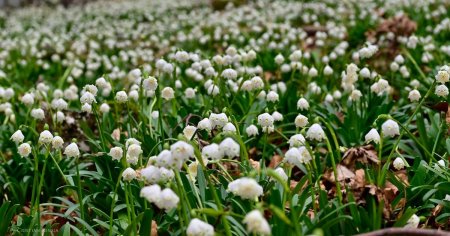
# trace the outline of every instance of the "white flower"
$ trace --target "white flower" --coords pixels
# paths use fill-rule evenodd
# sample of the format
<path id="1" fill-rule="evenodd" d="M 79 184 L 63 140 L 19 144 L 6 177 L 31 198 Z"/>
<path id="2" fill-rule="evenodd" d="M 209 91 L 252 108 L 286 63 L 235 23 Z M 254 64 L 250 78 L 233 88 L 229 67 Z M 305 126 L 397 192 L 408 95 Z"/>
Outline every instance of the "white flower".
<path id="1" fill-rule="evenodd" d="M 362 95 L 361 91 L 356 89 L 355 90 L 354 89 L 350 95 L 349 99 L 353 101 L 358 101 Z"/>
<path id="2" fill-rule="evenodd" d="M 43 120 L 45 117 L 44 111 L 40 108 L 36 108 L 38 109 L 32 109 L 31 114 L 32 117 L 38 120 Z"/>
<path id="3" fill-rule="evenodd" d="M 106 103 L 105 103 L 101 104 L 101 105 L 99 109 L 100 109 L 100 112 L 104 113 L 108 113 L 110 110 L 110 106 Z"/>
<path id="4" fill-rule="evenodd" d="M 67 157 L 71 158 L 69 157 L 78 157 L 80 154 L 78 147 L 76 143 L 72 143 L 68 145 L 65 149 L 64 153 Z"/>
<path id="5" fill-rule="evenodd" d="M 268 113 L 263 113 L 258 116 L 258 124 L 263 127 L 266 127 L 273 126 L 274 120 L 274 118 Z"/>
<path id="6" fill-rule="evenodd" d="M 214 160 L 218 160 L 222 159 L 224 154 L 223 153 L 219 148 L 219 145 L 214 143 L 211 144 L 203 147 L 202 151 L 202 155 L 205 159 L 206 158 Z"/>
<path id="7" fill-rule="evenodd" d="M 328 76 L 332 74 L 333 74 L 333 69 L 328 65 L 326 65 L 323 72 L 324 74 L 324 75 Z"/>
<path id="8" fill-rule="evenodd" d="M 200 130 L 205 130 L 209 132 L 212 130 L 212 124 L 208 118 L 206 118 L 202 119 L 197 125 L 197 128 Z"/>
<path id="9" fill-rule="evenodd" d="M 55 136 L 54 138 L 53 136 L 52 143 L 52 147 L 55 149 L 60 149 L 62 148 L 64 143 L 63 139 L 59 136 Z"/>
<path id="10" fill-rule="evenodd" d="M 156 206 L 161 209 L 165 209 L 167 211 L 176 208 L 179 202 L 179 198 L 171 189 L 167 188 L 166 188 L 159 194 L 159 198 L 158 199 L 155 203 Z"/>
<path id="11" fill-rule="evenodd" d="M 155 91 L 158 85 L 158 82 L 156 78 L 150 76 L 150 77 L 144 80 L 143 80 L 142 84 L 143 82 L 143 88 L 146 90 Z"/>
<path id="12" fill-rule="evenodd" d="M 125 145 L 127 148 L 131 145 L 133 144 L 140 145 L 141 143 L 141 142 L 134 138 L 128 138 L 126 141 Z"/>
<path id="13" fill-rule="evenodd" d="M 306 140 L 305 139 L 303 135 L 301 134 L 297 134 L 292 136 L 291 137 L 289 140 L 290 147 L 299 147 L 303 145 L 305 145 Z"/>
<path id="14" fill-rule="evenodd" d="M 313 124 L 308 130 L 306 134 L 306 138 L 314 140 L 321 141 L 326 138 L 325 132 L 323 131 L 322 127 L 318 124 Z"/>
<path id="15" fill-rule="evenodd" d="M 184 93 L 185 93 L 185 97 L 189 99 L 190 99 L 194 98 L 196 93 L 194 89 L 192 88 L 187 88 Z"/>
<path id="16" fill-rule="evenodd" d="M 301 114 L 300 114 L 295 118 L 295 122 L 294 122 L 296 127 L 301 128 L 305 127 L 309 122 L 308 123 L 308 118 L 305 116 Z"/>
<path id="17" fill-rule="evenodd" d="M 115 100 L 120 103 L 124 103 L 128 101 L 128 97 L 125 91 L 120 91 L 116 93 Z"/>
<path id="18" fill-rule="evenodd" d="M 225 113 L 215 114 L 216 113 L 211 113 L 209 119 L 209 120 L 211 123 L 211 127 L 214 128 L 221 128 L 227 124 L 228 122 L 228 118 Z"/>
<path id="19" fill-rule="evenodd" d="M 136 179 L 137 175 L 135 170 L 129 167 L 125 169 L 122 174 L 122 177 L 124 181 L 133 181 L 131 180 Z"/>
<path id="20" fill-rule="evenodd" d="M 410 219 L 409 219 L 404 227 L 405 228 L 417 228 L 420 222 L 420 218 L 415 214 L 413 214 Z"/>
<path id="21" fill-rule="evenodd" d="M 230 122 L 228 122 L 223 128 L 223 132 L 228 133 L 236 133 L 236 127 Z"/>
<path id="22" fill-rule="evenodd" d="M 258 129 L 255 125 L 250 125 L 250 126 L 246 128 L 246 132 L 249 137 L 256 136 L 259 134 Z"/>
<path id="23" fill-rule="evenodd" d="M 447 97 L 449 93 L 449 91 L 447 87 L 445 85 L 441 84 L 441 85 L 436 86 L 435 90 L 435 94 L 438 96 L 443 97 Z"/>
<path id="24" fill-rule="evenodd" d="M 302 57 L 302 51 L 300 50 L 295 50 L 289 57 L 290 60 L 294 62 L 300 61 L 300 60 Z"/>
<path id="25" fill-rule="evenodd" d="M 398 157 L 394 160 L 393 164 L 394 168 L 398 170 L 400 170 L 404 168 L 405 166 L 405 164 L 402 158 Z"/>
<path id="26" fill-rule="evenodd" d="M 299 166 L 300 164 L 300 158 L 301 154 L 299 149 L 294 147 L 291 147 L 285 154 L 286 163 L 287 161 L 290 164 Z"/>
<path id="27" fill-rule="evenodd" d="M 257 76 L 254 77 L 250 80 L 252 89 L 256 90 L 261 89 L 264 87 L 264 82 L 261 77 Z"/>
<path id="28" fill-rule="evenodd" d="M 90 113 L 92 112 L 92 106 L 90 104 L 86 103 L 81 107 L 81 110 L 85 112 Z"/>
<path id="29" fill-rule="evenodd" d="M 243 199 L 247 199 L 254 200 L 263 194 L 263 189 L 254 179 L 245 177 L 232 181 L 228 186 L 227 191 L 239 196 Z"/>
<path id="30" fill-rule="evenodd" d="M 224 154 L 223 155 L 228 157 L 231 158 L 236 157 L 240 155 L 240 147 L 238 143 L 231 138 L 226 138 L 220 143 L 219 148 L 220 152 Z"/>
<path id="31" fill-rule="evenodd" d="M 143 187 L 140 192 L 140 196 L 145 198 L 145 199 L 151 203 L 154 203 L 158 201 L 161 193 L 161 188 L 159 185 L 155 184 L 154 185 Z"/>
<path id="32" fill-rule="evenodd" d="M 159 117 L 159 111 L 154 111 L 151 113 L 151 117 L 154 119 L 158 119 Z"/>
<path id="33" fill-rule="evenodd" d="M 408 99 L 412 102 L 416 102 L 420 100 L 421 96 L 420 92 L 416 89 L 412 90 L 409 92 Z"/>
<path id="34" fill-rule="evenodd" d="M 147 167 L 141 170 L 141 176 L 146 183 L 154 184 L 159 182 L 161 178 L 161 173 L 159 168 L 154 166 L 147 166 Z"/>
<path id="35" fill-rule="evenodd" d="M 284 61 L 284 57 L 280 54 L 279 54 L 274 58 L 276 59 L 274 59 L 276 64 L 281 65 Z"/>
<path id="36" fill-rule="evenodd" d="M 170 100 L 174 98 L 175 97 L 174 94 L 174 90 L 170 87 L 165 87 L 161 92 L 161 96 L 166 100 Z"/>
<path id="37" fill-rule="evenodd" d="M 233 80 L 237 78 L 237 72 L 233 69 L 230 68 L 223 70 L 221 76 L 227 79 Z"/>
<path id="38" fill-rule="evenodd" d="M 68 106 L 68 104 L 64 99 L 60 98 L 58 99 L 57 99 L 53 101 L 52 102 L 52 106 L 54 109 L 61 110 L 66 110 Z"/>
<path id="39" fill-rule="evenodd" d="M 399 125 L 394 121 L 390 119 L 386 121 L 382 124 L 382 132 L 384 136 L 389 137 L 393 137 L 400 134 L 399 127 Z"/>
<path id="40" fill-rule="evenodd" d="M 22 98 L 21 100 L 23 104 L 25 104 L 27 106 L 31 106 L 34 102 L 34 96 L 32 94 L 28 93 L 26 93 Z"/>
<path id="41" fill-rule="evenodd" d="M 95 97 L 93 94 L 87 91 L 81 96 L 80 101 L 80 102 L 84 104 L 84 103 L 91 104 L 94 102 L 96 102 Z"/>
<path id="42" fill-rule="evenodd" d="M 109 154 L 107 155 L 111 156 L 113 160 L 115 160 L 120 161 L 123 156 L 123 149 L 120 147 L 113 147 L 112 149 L 111 147 Z"/>
<path id="43" fill-rule="evenodd" d="M 299 148 L 300 155 L 299 160 L 299 162 L 302 164 L 308 164 L 312 159 L 311 155 L 310 154 L 306 148 L 307 147 L 302 146 L 300 147 Z"/>
<path id="44" fill-rule="evenodd" d="M 297 109 L 303 110 L 307 110 L 309 109 L 309 105 L 308 101 L 304 98 L 300 98 L 297 103 Z"/>
<path id="45" fill-rule="evenodd" d="M 177 51 L 175 55 L 175 60 L 177 60 L 179 62 L 183 63 L 188 61 L 189 59 L 189 54 L 187 52 L 183 51 Z"/>
<path id="46" fill-rule="evenodd" d="M 269 102 L 277 102 L 279 99 L 279 95 L 275 92 L 273 91 L 271 91 L 267 94 L 266 99 Z"/>
<path id="47" fill-rule="evenodd" d="M 275 169 L 275 172 L 285 181 L 289 180 L 288 179 L 288 177 L 283 168 L 279 167 Z"/>
<path id="48" fill-rule="evenodd" d="M 380 140 L 380 136 L 377 130 L 373 128 L 365 135 L 365 142 L 368 143 L 373 141 L 374 143 L 378 144 Z"/>
<path id="49" fill-rule="evenodd" d="M 183 133 L 186 138 L 190 140 L 194 135 L 197 129 L 195 126 L 189 126 L 191 125 L 187 126 L 183 129 Z"/>
<path id="50" fill-rule="evenodd" d="M 18 148 L 18 152 L 21 157 L 28 157 L 31 152 L 31 146 L 27 143 L 22 143 Z"/>
<path id="51" fill-rule="evenodd" d="M 139 156 L 143 152 L 140 145 L 136 144 L 132 144 L 127 148 L 127 152 L 126 159 L 127 163 L 135 165 L 137 164 Z"/>
<path id="52" fill-rule="evenodd" d="M 22 143 L 24 139 L 24 136 L 22 132 L 20 131 L 22 130 L 17 130 L 11 137 L 10 139 L 14 141 L 17 144 Z"/>
<path id="53" fill-rule="evenodd" d="M 369 69 L 365 67 L 359 71 L 361 72 L 359 73 L 361 77 L 366 78 L 370 78 L 370 76 L 371 74 Z"/>
<path id="54" fill-rule="evenodd" d="M 443 84 L 449 81 L 450 77 L 450 75 L 447 71 L 443 70 L 440 70 L 435 77 L 436 81 L 442 84 Z"/>
<path id="55" fill-rule="evenodd" d="M 48 130 L 44 130 L 44 131 L 40 133 L 39 139 L 39 143 L 48 144 L 52 142 L 53 136 Z"/>
<path id="56" fill-rule="evenodd" d="M 404 59 L 402 55 L 397 55 L 394 60 L 399 64 L 403 64 L 404 63 Z"/>
<path id="57" fill-rule="evenodd" d="M 271 233 L 271 229 L 267 221 L 264 217 L 259 210 L 253 210 L 246 215 L 243 221 L 247 226 L 247 231 L 250 233 L 258 234 L 263 235 L 270 235 Z"/>
<path id="58" fill-rule="evenodd" d="M 175 160 L 182 161 L 186 161 L 189 157 L 193 157 L 194 155 L 194 148 L 189 144 L 183 141 L 177 141 L 177 142 L 171 145 L 170 149 L 172 156 Z"/>
<path id="59" fill-rule="evenodd" d="M 186 232 L 187 236 L 214 236 L 214 227 L 211 225 L 207 223 L 196 218 L 195 218 L 191 220 L 187 228 Z"/>
<path id="60" fill-rule="evenodd" d="M 272 116 L 275 121 L 282 121 L 283 119 L 283 115 L 277 111 L 276 111 L 272 113 Z"/>

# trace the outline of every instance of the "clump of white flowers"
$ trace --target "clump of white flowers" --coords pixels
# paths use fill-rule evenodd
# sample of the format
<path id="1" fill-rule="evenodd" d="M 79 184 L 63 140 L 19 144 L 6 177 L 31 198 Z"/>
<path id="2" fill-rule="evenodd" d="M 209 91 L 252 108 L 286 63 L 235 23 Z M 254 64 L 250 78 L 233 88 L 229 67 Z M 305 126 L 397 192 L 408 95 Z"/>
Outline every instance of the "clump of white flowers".
<path id="1" fill-rule="evenodd" d="M 214 227 L 211 225 L 207 223 L 196 218 L 195 218 L 191 220 L 187 228 L 186 233 L 189 236 L 213 236 L 214 234 Z"/>
<path id="2" fill-rule="evenodd" d="M 156 185 L 147 186 L 141 189 L 140 196 L 145 198 L 145 199 L 151 203 L 155 204 L 158 208 L 163 209 L 167 211 L 169 211 L 177 207 L 178 204 L 180 200 L 178 196 L 169 188 L 163 189 L 162 191 L 160 186 L 155 184 Z"/>

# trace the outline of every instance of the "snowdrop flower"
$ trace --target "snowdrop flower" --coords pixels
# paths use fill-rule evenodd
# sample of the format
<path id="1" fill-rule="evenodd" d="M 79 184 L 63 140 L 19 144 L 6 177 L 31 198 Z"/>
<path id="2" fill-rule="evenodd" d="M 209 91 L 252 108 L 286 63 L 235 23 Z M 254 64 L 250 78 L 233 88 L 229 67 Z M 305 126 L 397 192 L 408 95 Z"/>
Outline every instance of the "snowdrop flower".
<path id="1" fill-rule="evenodd" d="M 154 184 L 159 182 L 161 178 L 161 173 L 159 168 L 154 166 L 147 166 L 147 167 L 141 170 L 141 176 L 143 180 L 147 183 Z"/>
<path id="2" fill-rule="evenodd" d="M 365 142 L 368 143 L 373 141 L 374 143 L 378 144 L 380 140 L 380 136 L 377 130 L 373 128 L 365 135 Z"/>
<path id="3" fill-rule="evenodd" d="M 403 64 L 404 63 L 404 59 L 402 55 L 397 55 L 394 60 L 395 60 L 395 62 L 399 64 Z"/>
<path id="4" fill-rule="evenodd" d="M 365 67 L 362 69 L 361 69 L 360 73 L 361 77 L 366 78 L 370 78 L 371 74 L 369 69 Z"/>
<path id="5" fill-rule="evenodd" d="M 271 102 L 275 102 L 279 101 L 279 96 L 276 92 L 272 91 L 270 91 L 267 95 L 266 97 L 267 101 Z"/>
<path id="6" fill-rule="evenodd" d="M 140 145 L 136 144 L 132 144 L 127 148 L 127 152 L 126 159 L 127 163 L 135 165 L 137 164 L 139 156 L 143 152 Z"/>
<path id="7" fill-rule="evenodd" d="M 55 149 L 62 149 L 64 143 L 63 139 L 59 136 L 55 136 L 54 138 L 53 136 L 52 143 L 52 147 Z"/>
<path id="8" fill-rule="evenodd" d="M 43 120 L 45 117 L 44 111 L 40 108 L 36 108 L 38 109 L 32 109 L 31 114 L 32 117 L 38 120 Z"/>
<path id="9" fill-rule="evenodd" d="M 323 72 L 324 74 L 324 75 L 328 76 L 333 74 L 333 69 L 328 65 L 326 65 Z"/>
<path id="10" fill-rule="evenodd" d="M 207 223 L 196 218 L 195 218 L 191 220 L 187 228 L 186 233 L 189 236 L 214 236 L 214 227 L 211 225 Z"/>
<path id="11" fill-rule="evenodd" d="M 53 136 L 48 130 L 44 130 L 44 131 L 40 133 L 39 139 L 39 143 L 46 144 L 50 144 L 52 142 Z"/>
<path id="12" fill-rule="evenodd" d="M 177 51 L 175 55 L 175 60 L 177 60 L 179 62 L 183 63 L 188 61 L 189 59 L 189 54 L 187 52 L 183 51 Z"/>
<path id="13" fill-rule="evenodd" d="M 246 132 L 249 137 L 256 136 L 259 134 L 258 129 L 255 125 L 250 125 L 250 126 L 246 128 Z"/>
<path id="14" fill-rule="evenodd" d="M 223 132 L 228 133 L 236 133 L 236 128 L 232 123 L 228 122 L 223 128 Z"/>
<path id="15" fill-rule="evenodd" d="M 275 172 L 285 181 L 289 180 L 288 179 L 288 177 L 283 168 L 279 167 L 275 169 Z"/>
<path id="16" fill-rule="evenodd" d="M 283 115 L 277 111 L 276 111 L 274 112 L 273 112 L 271 116 L 273 117 L 274 121 L 282 121 L 283 119 Z"/>
<path id="17" fill-rule="evenodd" d="M 128 97 L 125 91 L 120 91 L 116 93 L 115 100 L 120 103 L 126 103 L 128 101 Z"/>
<path id="18" fill-rule="evenodd" d="M 82 103 L 93 104 L 91 103 L 96 102 L 95 96 L 91 93 L 87 91 L 81 96 L 80 101 Z"/>
<path id="19" fill-rule="evenodd" d="M 209 86 L 208 86 L 207 90 L 207 94 L 210 95 L 215 96 L 220 93 L 220 90 L 218 86 L 214 84 L 213 84 Z"/>
<path id="20" fill-rule="evenodd" d="M 237 72 L 233 69 L 229 68 L 222 71 L 221 77 L 222 76 L 224 78 L 231 80 L 233 80 L 237 78 Z"/>
<path id="21" fill-rule="evenodd" d="M 187 126 L 183 129 L 183 133 L 186 138 L 190 140 L 194 135 L 197 129 L 195 126 L 189 126 L 191 125 Z"/>
<path id="22" fill-rule="evenodd" d="M 131 181 L 135 179 L 136 179 L 137 175 L 135 170 L 129 167 L 125 169 L 122 174 L 122 177 L 124 181 Z"/>
<path id="23" fill-rule="evenodd" d="M 32 94 L 28 93 L 26 93 L 21 99 L 22 103 L 26 105 L 26 106 L 30 106 L 34 104 L 34 96 Z"/>
<path id="24" fill-rule="evenodd" d="M 72 143 L 68 145 L 65 149 L 64 153 L 67 157 L 71 158 L 69 157 L 78 157 L 80 154 L 78 147 L 76 143 Z"/>
<path id="25" fill-rule="evenodd" d="M 161 193 L 161 188 L 159 185 L 155 184 L 154 185 L 143 187 L 140 192 L 140 196 L 145 198 L 145 199 L 151 203 L 154 203 L 158 201 Z"/>
<path id="26" fill-rule="evenodd" d="M 18 148 L 18 152 L 21 157 L 28 157 L 31 152 L 31 146 L 27 143 L 22 143 Z"/>
<path id="27" fill-rule="evenodd" d="M 311 155 L 310 154 L 307 149 L 303 146 L 299 147 L 300 156 L 299 158 L 299 162 L 302 164 L 308 164 L 312 159 Z"/>
<path id="28" fill-rule="evenodd" d="M 150 76 L 150 77 L 146 78 L 148 79 L 143 80 L 142 85 L 145 90 L 155 91 L 156 90 L 158 86 L 158 82 L 156 78 Z"/>
<path id="29" fill-rule="evenodd" d="M 209 159 L 215 160 L 219 160 L 223 158 L 223 152 L 219 149 L 219 145 L 213 143 L 209 145 L 203 147 L 202 152 L 202 157 Z"/>
<path id="30" fill-rule="evenodd" d="M 154 111 L 151 113 L 151 117 L 154 119 L 158 119 L 159 117 L 159 111 Z"/>
<path id="31" fill-rule="evenodd" d="M 271 233 L 271 229 L 267 221 L 263 216 L 259 210 L 254 210 L 250 212 L 244 217 L 243 224 L 244 222 L 247 226 L 247 231 L 250 233 L 258 234 L 263 235 L 270 235 Z"/>
<path id="32" fill-rule="evenodd" d="M 396 170 L 400 170 L 404 168 L 405 166 L 405 164 L 402 158 L 398 157 L 394 160 L 393 165 Z"/>
<path id="33" fill-rule="evenodd" d="M 125 143 L 125 145 L 127 148 L 131 145 L 133 144 L 140 145 L 141 143 L 141 142 L 134 138 L 128 138 Z"/>
<path id="34" fill-rule="evenodd" d="M 292 136 L 291 137 L 289 140 L 290 147 L 299 147 L 305 145 L 306 140 L 305 139 L 303 135 L 301 134 L 297 134 Z"/>
<path id="35" fill-rule="evenodd" d="M 302 128 L 306 126 L 309 122 L 308 123 L 308 118 L 305 116 L 301 114 L 300 114 L 295 118 L 295 122 L 294 122 L 296 127 L 298 128 Z"/>
<path id="36" fill-rule="evenodd" d="M 11 137 L 10 139 L 14 141 L 17 144 L 22 143 L 24 139 L 24 136 L 22 132 L 20 131 L 22 130 L 17 130 Z"/>
<path id="37" fill-rule="evenodd" d="M 416 102 L 420 100 L 421 96 L 420 92 L 416 89 L 412 90 L 409 92 L 408 99 L 412 102 Z"/>
<path id="38" fill-rule="evenodd" d="M 187 88 L 184 93 L 186 98 L 189 99 L 195 98 L 196 93 L 194 89 L 192 88 Z"/>
<path id="39" fill-rule="evenodd" d="M 184 161 L 188 159 L 189 157 L 193 157 L 194 155 L 194 151 L 193 147 L 189 144 L 183 141 L 177 141 L 177 142 L 171 145 L 170 149 L 172 156 L 175 160 Z"/>
<path id="40" fill-rule="evenodd" d="M 356 89 L 355 90 L 354 89 L 350 95 L 349 99 L 353 101 L 358 101 L 362 95 L 361 91 L 360 91 Z"/>
<path id="41" fill-rule="evenodd" d="M 436 81 L 442 84 L 443 84 L 449 81 L 450 77 L 450 75 L 447 71 L 443 70 L 440 70 L 435 77 Z"/>
<path id="42" fill-rule="evenodd" d="M 299 149 L 294 147 L 291 147 L 285 154 L 285 156 L 286 162 L 290 164 L 299 166 L 300 164 L 300 158 L 301 154 Z"/>
<path id="43" fill-rule="evenodd" d="M 273 126 L 274 120 L 274 119 L 271 115 L 267 113 L 263 113 L 258 116 L 258 124 L 263 127 L 266 127 Z"/>
<path id="44" fill-rule="evenodd" d="M 449 93 L 449 91 L 447 87 L 445 85 L 441 84 L 441 85 L 436 86 L 435 93 L 437 96 L 442 97 L 447 97 Z"/>
<path id="45" fill-rule="evenodd" d="M 326 138 L 325 132 L 323 131 L 322 127 L 318 124 L 313 124 L 308 130 L 306 134 L 306 138 L 313 140 L 321 141 Z"/>
<path id="46" fill-rule="evenodd" d="M 260 78 L 262 77 L 256 76 L 254 77 L 250 80 L 252 89 L 255 90 L 263 89 L 264 87 L 264 81 Z"/>
<path id="47" fill-rule="evenodd" d="M 99 111 L 105 114 L 109 112 L 110 111 L 110 107 L 107 103 L 103 103 L 103 105 L 102 103 L 99 109 L 101 110 Z"/>
<path id="48" fill-rule="evenodd" d="M 240 147 L 238 143 L 231 138 L 225 138 L 219 145 L 219 151 L 224 154 L 223 155 L 228 157 L 231 158 L 236 157 L 240 155 Z"/>
<path id="49" fill-rule="evenodd" d="M 174 90 L 170 87 L 165 87 L 161 92 L 161 96 L 166 100 L 170 100 L 174 98 L 175 97 L 174 94 Z"/>
<path id="50" fill-rule="evenodd" d="M 446 164 L 444 160 L 440 160 L 437 162 L 437 166 L 438 165 L 442 168 L 446 167 Z"/>
<path id="51" fill-rule="evenodd" d="M 420 222 L 420 218 L 415 214 L 413 214 L 410 219 L 409 219 L 404 227 L 405 228 L 417 228 Z"/>
<path id="52" fill-rule="evenodd" d="M 308 101 L 304 98 L 300 98 L 297 103 L 297 109 L 299 109 L 303 111 L 303 110 L 307 110 L 309 109 L 309 105 Z"/>
<path id="53" fill-rule="evenodd" d="M 300 50 L 295 50 L 289 57 L 290 60 L 294 62 L 300 61 L 300 60 L 302 57 L 302 51 Z"/>
<path id="54" fill-rule="evenodd" d="M 63 112 L 59 111 L 57 111 L 56 114 L 53 115 L 53 119 L 58 123 L 62 123 L 65 119 L 65 116 Z"/>
<path id="55" fill-rule="evenodd" d="M 113 147 L 112 149 L 111 147 L 109 154 L 107 155 L 111 156 L 113 160 L 115 160 L 120 161 L 123 156 L 123 149 L 120 147 Z"/>
<path id="56" fill-rule="evenodd" d="M 86 103 L 81 107 L 81 110 L 85 112 L 90 113 L 92 112 L 92 106 L 90 104 Z"/>
<path id="57" fill-rule="evenodd" d="M 386 121 L 382 124 L 382 132 L 384 136 L 389 137 L 393 137 L 400 134 L 399 128 L 398 124 L 394 121 L 390 119 Z"/>
<path id="58" fill-rule="evenodd" d="M 275 60 L 274 58 L 276 64 L 279 65 L 281 65 L 284 61 L 285 60 L 283 56 L 280 54 L 278 54 L 275 58 Z"/>
<path id="59" fill-rule="evenodd" d="M 197 125 L 197 128 L 200 130 L 205 130 L 209 132 L 212 130 L 212 124 L 208 118 L 206 118 L 202 119 Z"/>
<path id="60" fill-rule="evenodd" d="M 228 186 L 227 191 L 239 196 L 243 199 L 248 199 L 253 200 L 262 195 L 263 193 L 263 189 L 254 179 L 245 177 L 232 181 Z"/>
<path id="61" fill-rule="evenodd" d="M 56 100 L 53 101 L 55 102 L 52 102 L 52 106 L 54 109 L 61 110 L 66 110 L 68 106 L 68 104 L 64 99 L 60 98 Z"/>
<path id="62" fill-rule="evenodd" d="M 228 118 L 225 113 L 215 114 L 217 113 L 211 113 L 209 119 L 209 120 L 211 123 L 211 127 L 214 128 L 221 128 L 227 124 L 228 122 Z"/>

